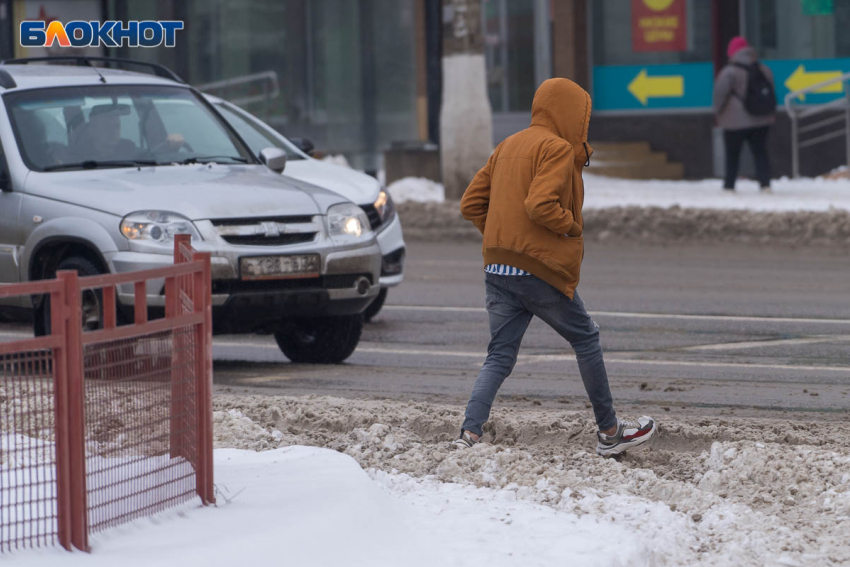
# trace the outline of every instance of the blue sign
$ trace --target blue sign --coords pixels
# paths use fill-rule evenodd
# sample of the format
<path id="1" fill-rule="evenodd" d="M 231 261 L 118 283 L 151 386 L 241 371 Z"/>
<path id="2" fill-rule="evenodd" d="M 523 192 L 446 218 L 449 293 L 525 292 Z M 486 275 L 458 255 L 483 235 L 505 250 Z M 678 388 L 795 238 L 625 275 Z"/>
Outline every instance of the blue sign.
<path id="1" fill-rule="evenodd" d="M 850 58 L 841 58 L 837 59 L 781 60 L 766 60 L 762 62 L 770 68 L 774 75 L 775 88 L 778 104 L 783 105 L 787 93 L 811 86 L 832 79 L 839 78 L 842 74 L 850 72 Z M 844 96 L 844 83 L 836 82 L 828 86 L 811 93 L 807 93 L 804 99 L 795 101 L 797 103 L 823 103 Z"/>
<path id="2" fill-rule="evenodd" d="M 637 110 L 712 107 L 713 67 L 711 62 L 662 65 L 628 66 L 598 66 L 593 68 L 593 108 L 599 110 Z"/>

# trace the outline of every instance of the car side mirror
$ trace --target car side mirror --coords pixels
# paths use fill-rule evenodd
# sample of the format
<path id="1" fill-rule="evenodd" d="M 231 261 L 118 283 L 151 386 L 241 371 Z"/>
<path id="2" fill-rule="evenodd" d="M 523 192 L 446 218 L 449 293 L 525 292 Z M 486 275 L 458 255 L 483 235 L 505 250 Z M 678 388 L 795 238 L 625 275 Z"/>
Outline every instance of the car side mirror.
<path id="1" fill-rule="evenodd" d="M 290 141 L 299 149 L 307 155 L 312 157 L 315 150 L 315 146 L 311 140 L 303 138 L 291 138 Z"/>
<path id="2" fill-rule="evenodd" d="M 3 192 L 12 192 L 12 187 L 11 176 L 6 168 L 5 163 L 0 166 L 0 189 Z"/>
<path id="3" fill-rule="evenodd" d="M 282 173 L 285 168 L 287 160 L 286 153 L 284 150 L 275 147 L 271 147 L 262 150 L 260 153 L 260 161 L 275 172 Z"/>

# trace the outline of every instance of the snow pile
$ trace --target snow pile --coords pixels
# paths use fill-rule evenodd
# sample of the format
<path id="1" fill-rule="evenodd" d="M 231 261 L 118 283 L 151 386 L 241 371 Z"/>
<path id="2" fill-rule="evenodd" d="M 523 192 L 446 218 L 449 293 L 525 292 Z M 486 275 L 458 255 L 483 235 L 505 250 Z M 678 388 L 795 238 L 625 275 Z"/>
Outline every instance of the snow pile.
<path id="1" fill-rule="evenodd" d="M 850 210 L 850 179 L 803 178 L 797 179 L 783 178 L 772 182 L 772 193 L 764 194 L 760 192 L 757 181 L 739 180 L 735 192 L 722 191 L 722 181 L 715 179 L 692 181 L 643 180 L 623 179 L 593 175 L 592 168 L 583 175 L 585 190 L 585 210 L 627 206 L 668 208 L 674 206 L 685 208 L 738 210 L 779 212 L 784 211 L 827 211 L 831 209 Z"/>
<path id="2" fill-rule="evenodd" d="M 347 168 L 352 168 L 346 157 L 342 154 L 331 154 L 333 155 L 328 155 L 322 158 L 322 161 L 328 163 L 339 166 Z"/>
<path id="3" fill-rule="evenodd" d="M 439 507 L 441 517 L 464 514 L 469 501 L 486 502 L 491 516 L 509 520 L 496 503 L 520 501 L 546 507 L 560 513 L 611 523 L 602 532 L 621 528 L 652 544 L 648 549 L 624 545 L 633 554 L 627 565 L 834 565 L 849 561 L 850 513 L 850 426 L 840 423 L 794 424 L 749 420 L 702 420 L 698 423 L 665 421 L 660 424 L 659 437 L 649 450 L 631 453 L 619 462 L 598 458 L 592 451 L 594 429 L 589 414 L 549 410 L 497 410 L 486 428 L 485 441 L 470 451 L 452 451 L 446 442 L 455 435 L 463 409 L 413 402 L 342 400 L 330 398 L 224 398 L 217 399 L 219 407 L 239 410 L 265 428 L 282 430 L 283 443 L 315 444 L 335 449 L 350 455 L 380 483 L 405 500 L 414 503 L 424 498 L 416 491 L 430 488 L 447 495 Z M 514 535 L 505 549 L 528 536 L 519 525 L 506 532 Z M 570 521 L 559 515 L 553 522 Z M 536 530 L 549 529 L 537 522 Z"/>
<path id="4" fill-rule="evenodd" d="M 92 554 L 69 553 L 56 549 L 19 552 L 9 557 L 20 567 L 84 564 L 88 566 L 207 565 L 251 565 L 370 566 L 465 566 L 471 563 L 497 567 L 508 566 L 578 564 L 592 566 L 654 566 L 659 555 L 645 539 L 608 519 L 586 514 L 581 516 L 519 499 L 514 493 L 432 481 L 372 470 L 368 476 L 351 457 L 325 449 L 298 446 L 261 452 L 218 448 L 215 453 L 216 481 L 219 491 L 217 507 L 201 508 L 195 503 L 91 537 Z M 672 514 L 660 504 L 654 512 L 664 518 Z M 644 510 L 631 510 L 631 515 L 644 516 Z"/>
<path id="5" fill-rule="evenodd" d="M 376 483 L 387 490 L 395 499 L 408 506 L 408 511 L 418 529 L 433 540 L 433 548 L 444 551 L 443 565 L 481 565 L 496 567 L 509 565 L 648 566 L 657 565 L 660 557 L 656 550 L 664 543 L 657 540 L 650 541 L 612 519 L 589 514 L 579 515 L 518 498 L 515 491 L 474 487 L 464 484 L 438 482 L 432 479 L 419 479 L 406 474 L 394 474 L 372 469 L 369 473 Z M 647 518 L 655 513 L 663 521 L 673 515 L 668 508 L 659 504 L 651 510 L 630 509 L 629 514 Z"/>
<path id="6" fill-rule="evenodd" d="M 390 183 L 387 189 L 395 202 L 400 203 L 411 202 L 426 203 L 433 202 L 440 203 L 445 200 L 445 193 L 443 185 L 434 181 L 419 177 L 407 177 Z"/>
<path id="7" fill-rule="evenodd" d="M 485 442 L 467 451 L 450 450 L 447 442 L 455 435 L 464 409 L 418 402 L 220 395 L 214 400 L 216 446 L 233 445 L 215 450 L 218 506 L 201 509 L 194 505 L 95 535 L 92 556 L 55 550 L 15 553 L 12 560 L 23 567 L 83 562 L 87 565 L 235 565 L 406 565 L 610 565 L 626 567 L 701 566 L 832 566 L 850 563 L 850 424 L 723 419 L 680 422 L 664 419 L 652 447 L 626 455 L 620 461 L 601 459 L 592 452 L 594 429 L 589 411 L 498 408 L 485 430 Z"/>
<path id="8" fill-rule="evenodd" d="M 617 179 L 584 173 L 585 199 L 583 212 L 586 239 L 626 238 L 662 242 L 690 240 L 695 241 L 755 242 L 764 243 L 850 246 L 850 179 L 782 179 L 773 182 L 773 193 L 761 194 L 755 181 L 739 181 L 736 192 L 723 192 L 721 180 L 679 181 Z M 442 186 L 417 178 L 398 192 L 391 187 L 394 198 L 400 203 L 399 212 L 407 238 L 423 240 L 480 240 L 480 234 L 471 224 L 462 218 L 456 201 L 443 202 Z M 431 183 L 439 188 L 439 196 L 431 198 L 409 196 L 430 194 L 424 187 Z"/>
<path id="9" fill-rule="evenodd" d="M 221 448 L 215 452 L 216 484 L 220 491 L 217 506 L 204 508 L 193 505 L 94 535 L 91 540 L 93 554 L 69 553 L 56 549 L 17 552 L 10 557 L 18 567 L 66 565 L 106 566 L 254 565 L 367 566 L 388 565 L 432 565 L 429 549 L 418 543 L 418 536 L 396 502 L 377 486 L 350 457 L 325 449 L 294 447 L 259 453 Z"/>

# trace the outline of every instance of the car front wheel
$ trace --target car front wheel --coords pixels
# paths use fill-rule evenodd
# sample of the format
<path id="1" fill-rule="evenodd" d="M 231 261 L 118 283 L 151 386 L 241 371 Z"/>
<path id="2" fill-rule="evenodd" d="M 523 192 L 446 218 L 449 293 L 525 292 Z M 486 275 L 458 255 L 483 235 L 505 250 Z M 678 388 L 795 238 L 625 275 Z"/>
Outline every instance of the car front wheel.
<path id="1" fill-rule="evenodd" d="M 81 295 L 81 325 L 84 332 L 97 330 L 101 327 L 102 315 L 102 296 L 100 291 L 86 290 Z M 78 256 L 72 256 L 64 259 L 58 264 L 55 271 L 70 270 L 76 271 L 80 277 L 99 275 L 101 272 L 94 263 L 84 257 Z M 50 297 L 45 295 L 35 314 L 35 336 L 41 336 L 50 334 L 51 326 Z"/>
<path id="2" fill-rule="evenodd" d="M 288 329 L 275 333 L 275 339 L 282 353 L 294 363 L 311 363 L 338 364 L 344 361 L 353 353 L 359 342 L 363 326 L 363 316 L 359 314 L 350 316 L 324 317 L 298 320 Z"/>

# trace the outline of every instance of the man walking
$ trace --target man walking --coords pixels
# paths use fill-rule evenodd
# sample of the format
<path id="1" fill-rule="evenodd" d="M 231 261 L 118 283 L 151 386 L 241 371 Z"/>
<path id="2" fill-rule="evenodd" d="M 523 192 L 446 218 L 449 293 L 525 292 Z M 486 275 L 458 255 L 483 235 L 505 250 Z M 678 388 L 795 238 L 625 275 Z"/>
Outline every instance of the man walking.
<path id="1" fill-rule="evenodd" d="M 767 136 L 769 128 L 775 121 L 776 104 L 773 74 L 769 68 L 759 63 L 756 52 L 743 37 L 737 36 L 730 41 L 727 51 L 729 62 L 719 73 L 714 84 L 713 104 L 717 125 L 723 129 L 725 149 L 725 169 L 724 190 L 734 191 L 743 143 L 747 141 L 754 157 L 757 179 L 763 192 L 770 192 L 770 165 L 767 150 Z"/>
<path id="2" fill-rule="evenodd" d="M 471 182 L 461 201 L 461 213 L 482 232 L 485 267 L 486 302 L 491 336 L 487 356 L 473 389 L 459 438 L 452 443 L 458 448 L 471 448 L 480 438 L 498 389 L 514 367 L 523 336 L 533 316 L 539 317 L 570 343 L 575 351 L 582 380 L 593 407 L 598 433 L 597 453 L 604 456 L 617 454 L 648 441 L 655 432 L 655 421 L 645 416 L 633 422 L 617 418 L 614 410 L 596 324 L 592 321 L 576 291 L 584 251 L 581 213 L 584 197 L 581 169 L 588 164 L 592 151 L 587 142 L 591 105 L 590 96 L 571 80 L 558 78 L 545 81 L 538 89 L 533 100 L 531 126 L 503 141 Z"/>

